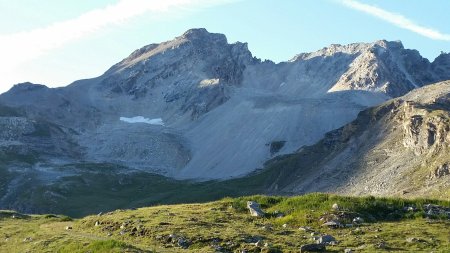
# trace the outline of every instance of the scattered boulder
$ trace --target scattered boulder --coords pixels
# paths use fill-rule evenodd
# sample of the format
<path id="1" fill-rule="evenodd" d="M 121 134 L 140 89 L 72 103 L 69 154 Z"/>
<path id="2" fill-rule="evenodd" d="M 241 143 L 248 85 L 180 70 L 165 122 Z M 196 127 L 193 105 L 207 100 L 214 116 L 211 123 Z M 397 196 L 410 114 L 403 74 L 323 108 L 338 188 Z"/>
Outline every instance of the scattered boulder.
<path id="1" fill-rule="evenodd" d="M 326 246 L 323 244 L 305 244 L 300 247 L 300 251 L 301 253 L 306 252 L 321 252 L 326 250 Z"/>
<path id="2" fill-rule="evenodd" d="M 442 178 L 442 177 L 450 175 L 450 164 L 446 163 L 442 165 L 437 167 L 434 172 L 430 176 L 430 178 Z"/>
<path id="3" fill-rule="evenodd" d="M 322 235 L 324 236 L 320 236 L 316 242 L 319 244 L 334 244 L 332 243 L 337 241 L 336 240 L 333 236 L 329 235 Z"/>
<path id="4" fill-rule="evenodd" d="M 262 241 L 264 238 L 260 236 L 247 236 L 245 237 L 244 237 L 242 241 L 248 243 L 255 243 L 259 241 Z"/>
<path id="5" fill-rule="evenodd" d="M 271 224 L 267 224 L 263 226 L 262 225 L 262 229 L 268 231 L 272 231 L 273 230 L 273 226 Z"/>
<path id="6" fill-rule="evenodd" d="M 360 228 L 356 228 L 356 229 L 351 231 L 352 234 L 357 235 L 364 234 L 364 233 Z"/>
<path id="7" fill-rule="evenodd" d="M 418 241 L 417 238 L 411 237 L 409 238 L 408 238 L 405 240 L 409 243 L 412 243 Z"/>
<path id="8" fill-rule="evenodd" d="M 344 250 L 344 253 L 353 253 L 355 252 L 351 249 L 347 248 Z"/>
<path id="9" fill-rule="evenodd" d="M 388 247 L 386 243 L 387 242 L 382 242 L 375 244 L 375 248 L 382 249 L 386 249 Z"/>
<path id="10" fill-rule="evenodd" d="M 221 253 L 223 252 L 224 253 L 229 251 L 225 248 L 219 245 L 211 245 L 211 247 L 216 251 L 214 252 Z M 247 251 L 245 250 L 241 251 L 244 253 L 244 252 L 247 253 Z"/>
<path id="11" fill-rule="evenodd" d="M 338 221 L 327 221 L 329 222 L 325 222 L 322 226 L 326 226 L 326 227 L 335 229 L 338 228 L 343 227 L 343 225 Z"/>
<path id="12" fill-rule="evenodd" d="M 169 235 L 165 237 L 157 236 L 156 239 L 161 241 L 167 244 L 167 243 L 185 249 L 189 248 L 189 247 L 191 244 L 191 242 L 186 238 L 182 236 L 174 234 L 169 234 Z"/>
<path id="13" fill-rule="evenodd" d="M 260 217 L 264 217 L 265 214 L 260 207 L 260 204 L 256 202 L 252 201 L 247 201 L 247 208 L 249 209 L 251 216 Z"/>
<path id="14" fill-rule="evenodd" d="M 312 232 L 313 231 L 311 227 L 307 226 L 303 226 L 299 227 L 299 230 L 307 232 Z"/>
<path id="15" fill-rule="evenodd" d="M 406 241 L 409 243 L 414 243 L 418 242 L 420 243 L 424 243 L 428 242 L 426 240 L 413 237 L 409 237 L 411 238 L 407 238 Z"/>
<path id="16" fill-rule="evenodd" d="M 364 219 L 360 217 L 356 217 L 353 219 L 353 223 L 358 224 L 364 223 Z"/>
<path id="17" fill-rule="evenodd" d="M 311 239 L 314 243 L 315 242 L 318 240 L 319 240 L 320 237 L 318 236 L 312 236 Z"/>
<path id="18" fill-rule="evenodd" d="M 285 214 L 277 210 L 278 211 L 276 211 L 272 214 L 277 218 L 282 218 L 286 215 Z"/>
<path id="19" fill-rule="evenodd" d="M 179 237 L 177 241 L 178 248 L 179 247 L 185 249 L 186 249 L 190 246 L 190 242 L 185 238 L 183 237 Z"/>
<path id="20" fill-rule="evenodd" d="M 409 212 L 414 212 L 418 209 L 416 207 L 412 206 L 407 206 L 409 207 L 404 207 L 403 210 Z"/>
<path id="21" fill-rule="evenodd" d="M 72 227 L 71 226 L 67 226 L 66 225 L 65 230 L 72 230 Z"/>
<path id="22" fill-rule="evenodd" d="M 336 203 L 335 202 L 332 206 L 332 209 L 335 210 L 339 210 L 340 208 L 338 204 Z"/>
<path id="23" fill-rule="evenodd" d="M 31 237 L 28 237 L 24 238 L 23 242 L 31 242 L 33 239 Z"/>
<path id="24" fill-rule="evenodd" d="M 450 220 L 450 208 L 445 207 L 437 205 L 431 204 L 426 204 L 425 206 L 424 204 L 424 209 L 428 217 L 431 216 L 436 216 L 438 215 L 443 216 L 447 216 Z"/>

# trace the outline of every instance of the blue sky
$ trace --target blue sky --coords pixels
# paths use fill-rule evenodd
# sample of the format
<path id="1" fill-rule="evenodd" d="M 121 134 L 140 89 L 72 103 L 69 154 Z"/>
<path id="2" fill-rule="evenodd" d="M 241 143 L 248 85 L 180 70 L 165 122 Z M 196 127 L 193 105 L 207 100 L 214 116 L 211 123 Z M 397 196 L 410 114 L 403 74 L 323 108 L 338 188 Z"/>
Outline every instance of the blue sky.
<path id="1" fill-rule="evenodd" d="M 86 1 L 36 0 L 0 0 L 0 56 L 3 62 L 0 71 L 0 92 L 6 91 L 15 83 L 29 81 L 53 87 L 66 85 L 75 80 L 98 76 L 112 65 L 130 54 L 134 50 L 147 44 L 169 40 L 190 28 L 203 27 L 212 32 L 224 33 L 230 42 L 240 41 L 249 43 L 249 48 L 256 57 L 263 59 L 270 59 L 276 62 L 288 60 L 298 53 L 318 50 L 330 44 L 344 44 L 356 42 L 370 42 L 381 39 L 394 40 L 401 40 L 405 47 L 419 50 L 423 56 L 432 61 L 441 51 L 450 52 L 450 19 L 448 15 L 450 8 L 450 1 L 446 0 L 282 0 L 107 0 Z"/>

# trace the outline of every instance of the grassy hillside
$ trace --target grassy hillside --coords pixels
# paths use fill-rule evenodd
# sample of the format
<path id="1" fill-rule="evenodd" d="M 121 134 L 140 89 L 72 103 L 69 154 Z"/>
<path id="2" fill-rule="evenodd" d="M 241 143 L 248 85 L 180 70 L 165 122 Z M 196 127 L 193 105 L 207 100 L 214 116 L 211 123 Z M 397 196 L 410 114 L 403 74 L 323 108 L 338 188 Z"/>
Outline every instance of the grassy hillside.
<path id="1" fill-rule="evenodd" d="M 8 209 L 19 209 L 26 206 L 26 212 L 39 213 L 47 212 L 63 214 L 73 217 L 82 217 L 90 214 L 124 208 L 131 208 L 161 204 L 187 203 L 212 201 L 229 196 L 233 197 L 247 195 L 258 194 L 264 191 L 267 175 L 259 174 L 237 179 L 222 181 L 195 182 L 174 180 L 160 175 L 138 171 L 131 171 L 126 168 L 110 164 L 78 164 L 64 166 L 50 172 L 60 175 L 55 181 L 44 182 L 40 173 L 33 170 L 28 171 L 25 177 L 22 172 L 10 172 L 0 165 L 0 175 L 4 175 L 0 180 L 0 192 L 6 191 L 10 187 L 11 178 L 19 178 L 13 189 L 15 194 L 6 196 L 3 200 Z M 76 174 L 71 173 L 76 170 Z"/>
<path id="2" fill-rule="evenodd" d="M 301 245 L 312 243 L 312 236 L 331 235 L 337 240 L 336 244 L 327 246 L 328 252 L 342 252 L 346 249 L 352 249 L 358 252 L 378 252 L 382 251 L 401 252 L 449 252 L 450 246 L 449 219 L 448 215 L 426 215 L 426 205 L 431 203 L 449 208 L 450 202 L 424 199 L 404 199 L 361 197 L 347 197 L 323 194 L 309 194 L 295 197 L 278 197 L 256 196 L 223 199 L 219 201 L 200 204 L 163 205 L 132 210 L 120 210 L 73 220 L 65 216 L 45 215 L 22 215 L 8 211 L 0 211 L 0 252 L 240 252 L 244 250 L 248 252 L 298 252 Z M 248 200 L 258 201 L 266 213 L 264 218 L 251 217 L 245 207 Z M 322 224 L 331 219 L 342 223 L 344 227 L 333 229 L 328 228 Z M 351 223 L 356 216 L 364 219 L 362 224 Z M 332 209 L 333 204 L 337 204 L 339 209 Z"/>

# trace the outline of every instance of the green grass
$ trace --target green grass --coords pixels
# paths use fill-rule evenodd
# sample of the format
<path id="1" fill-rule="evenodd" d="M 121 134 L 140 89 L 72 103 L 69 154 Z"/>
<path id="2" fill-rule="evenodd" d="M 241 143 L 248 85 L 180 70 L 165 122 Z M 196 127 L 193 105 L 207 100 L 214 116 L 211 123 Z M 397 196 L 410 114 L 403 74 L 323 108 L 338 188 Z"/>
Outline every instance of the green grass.
<path id="1" fill-rule="evenodd" d="M 447 252 L 450 248 L 449 220 L 440 217 L 430 220 L 422 217 L 424 204 L 433 203 L 450 207 L 449 201 L 421 199 L 380 198 L 368 197 L 351 197 L 314 193 L 301 196 L 289 197 L 265 196 L 260 195 L 235 198 L 226 198 L 219 201 L 197 204 L 162 205 L 131 210 L 118 210 L 97 216 L 89 216 L 71 221 L 64 216 L 44 215 L 27 216 L 13 219 L 12 212 L 0 212 L 0 252 L 183 252 L 213 252 L 219 247 L 230 252 L 240 252 L 244 250 L 251 252 L 298 252 L 300 246 L 312 242 L 310 232 L 300 231 L 298 226 L 309 226 L 314 231 L 320 234 L 330 234 L 340 242 L 336 245 L 327 247 L 328 252 L 343 252 L 347 247 L 362 252 Z M 355 216 L 363 217 L 367 222 L 357 227 L 330 229 L 322 226 L 323 219 L 335 215 L 341 215 L 340 221 L 346 223 Z M 263 218 L 251 217 L 245 207 L 247 200 L 258 201 L 267 215 Z M 170 234 L 188 241 L 189 247 L 185 250 L 178 246 L 177 241 L 168 240 Z M 271 245 L 261 248 L 254 245 L 258 239 Z M 404 206 L 413 206 L 417 208 L 416 212 L 404 211 Z M 330 207 L 335 203 L 341 207 L 337 212 Z M 380 243 L 386 244 L 386 249 L 377 248 Z M 278 219 L 275 214 L 280 212 L 285 215 Z M 66 230 L 65 226 L 72 226 L 72 230 Z M 408 243 L 407 238 L 416 238 Z M 31 241 L 23 241 L 30 236 Z"/>
<path id="2" fill-rule="evenodd" d="M 317 220 L 319 213 L 330 211 L 330 207 L 335 203 L 339 205 L 340 209 L 348 213 L 362 217 L 368 222 L 389 221 L 395 221 L 405 219 L 414 219 L 420 217 L 424 217 L 424 204 L 435 204 L 443 206 L 450 207 L 450 202 L 442 200 L 420 199 L 384 198 L 376 198 L 372 196 L 362 197 L 356 197 L 333 195 L 321 193 L 313 193 L 294 197 L 264 196 L 260 195 L 248 197 L 240 197 L 231 200 L 234 207 L 241 211 L 246 211 L 246 201 L 255 200 L 270 211 L 280 211 L 287 215 L 277 221 L 282 224 L 291 222 L 296 225 L 305 224 L 310 224 L 317 225 Z M 415 213 L 402 211 L 406 207 L 414 207 L 418 210 Z M 351 223 L 351 219 L 346 221 Z"/>
<path id="3" fill-rule="evenodd" d="M 142 252 L 127 244 L 126 243 L 114 240 L 106 240 L 104 241 L 94 241 L 87 244 L 72 243 L 64 246 L 57 251 L 59 253 L 78 253 L 76 252 L 83 253 L 88 252 L 109 253 L 132 252 Z"/>

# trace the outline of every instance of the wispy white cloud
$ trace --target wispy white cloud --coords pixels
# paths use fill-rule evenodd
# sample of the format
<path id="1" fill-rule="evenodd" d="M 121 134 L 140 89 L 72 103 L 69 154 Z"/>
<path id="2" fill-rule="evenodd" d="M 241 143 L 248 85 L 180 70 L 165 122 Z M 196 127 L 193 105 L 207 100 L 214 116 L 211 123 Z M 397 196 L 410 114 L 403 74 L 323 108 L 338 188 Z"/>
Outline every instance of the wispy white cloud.
<path id="1" fill-rule="evenodd" d="M 24 63 L 34 59 L 50 51 L 61 47 L 69 43 L 89 36 L 100 30 L 122 24 L 130 19 L 147 13 L 162 14 L 176 10 L 183 11 L 214 6 L 231 2 L 237 0 L 217 0 L 213 1 L 209 0 L 118 0 L 115 4 L 109 5 L 104 8 L 90 11 L 79 16 L 73 19 L 58 22 L 46 27 L 33 30 L 11 34 L 0 35 L 0 57 L 3 63 L 0 69 L 0 76 L 2 76 L 2 82 L 7 82 L 9 73 Z"/>
<path id="2" fill-rule="evenodd" d="M 387 11 L 378 7 L 362 3 L 355 0 L 339 0 L 340 3 L 350 8 L 363 12 L 381 19 L 386 21 L 399 27 L 413 32 L 431 39 L 435 40 L 450 41 L 450 34 L 446 34 L 431 28 L 419 25 L 407 18 L 400 14 L 395 13 Z"/>

